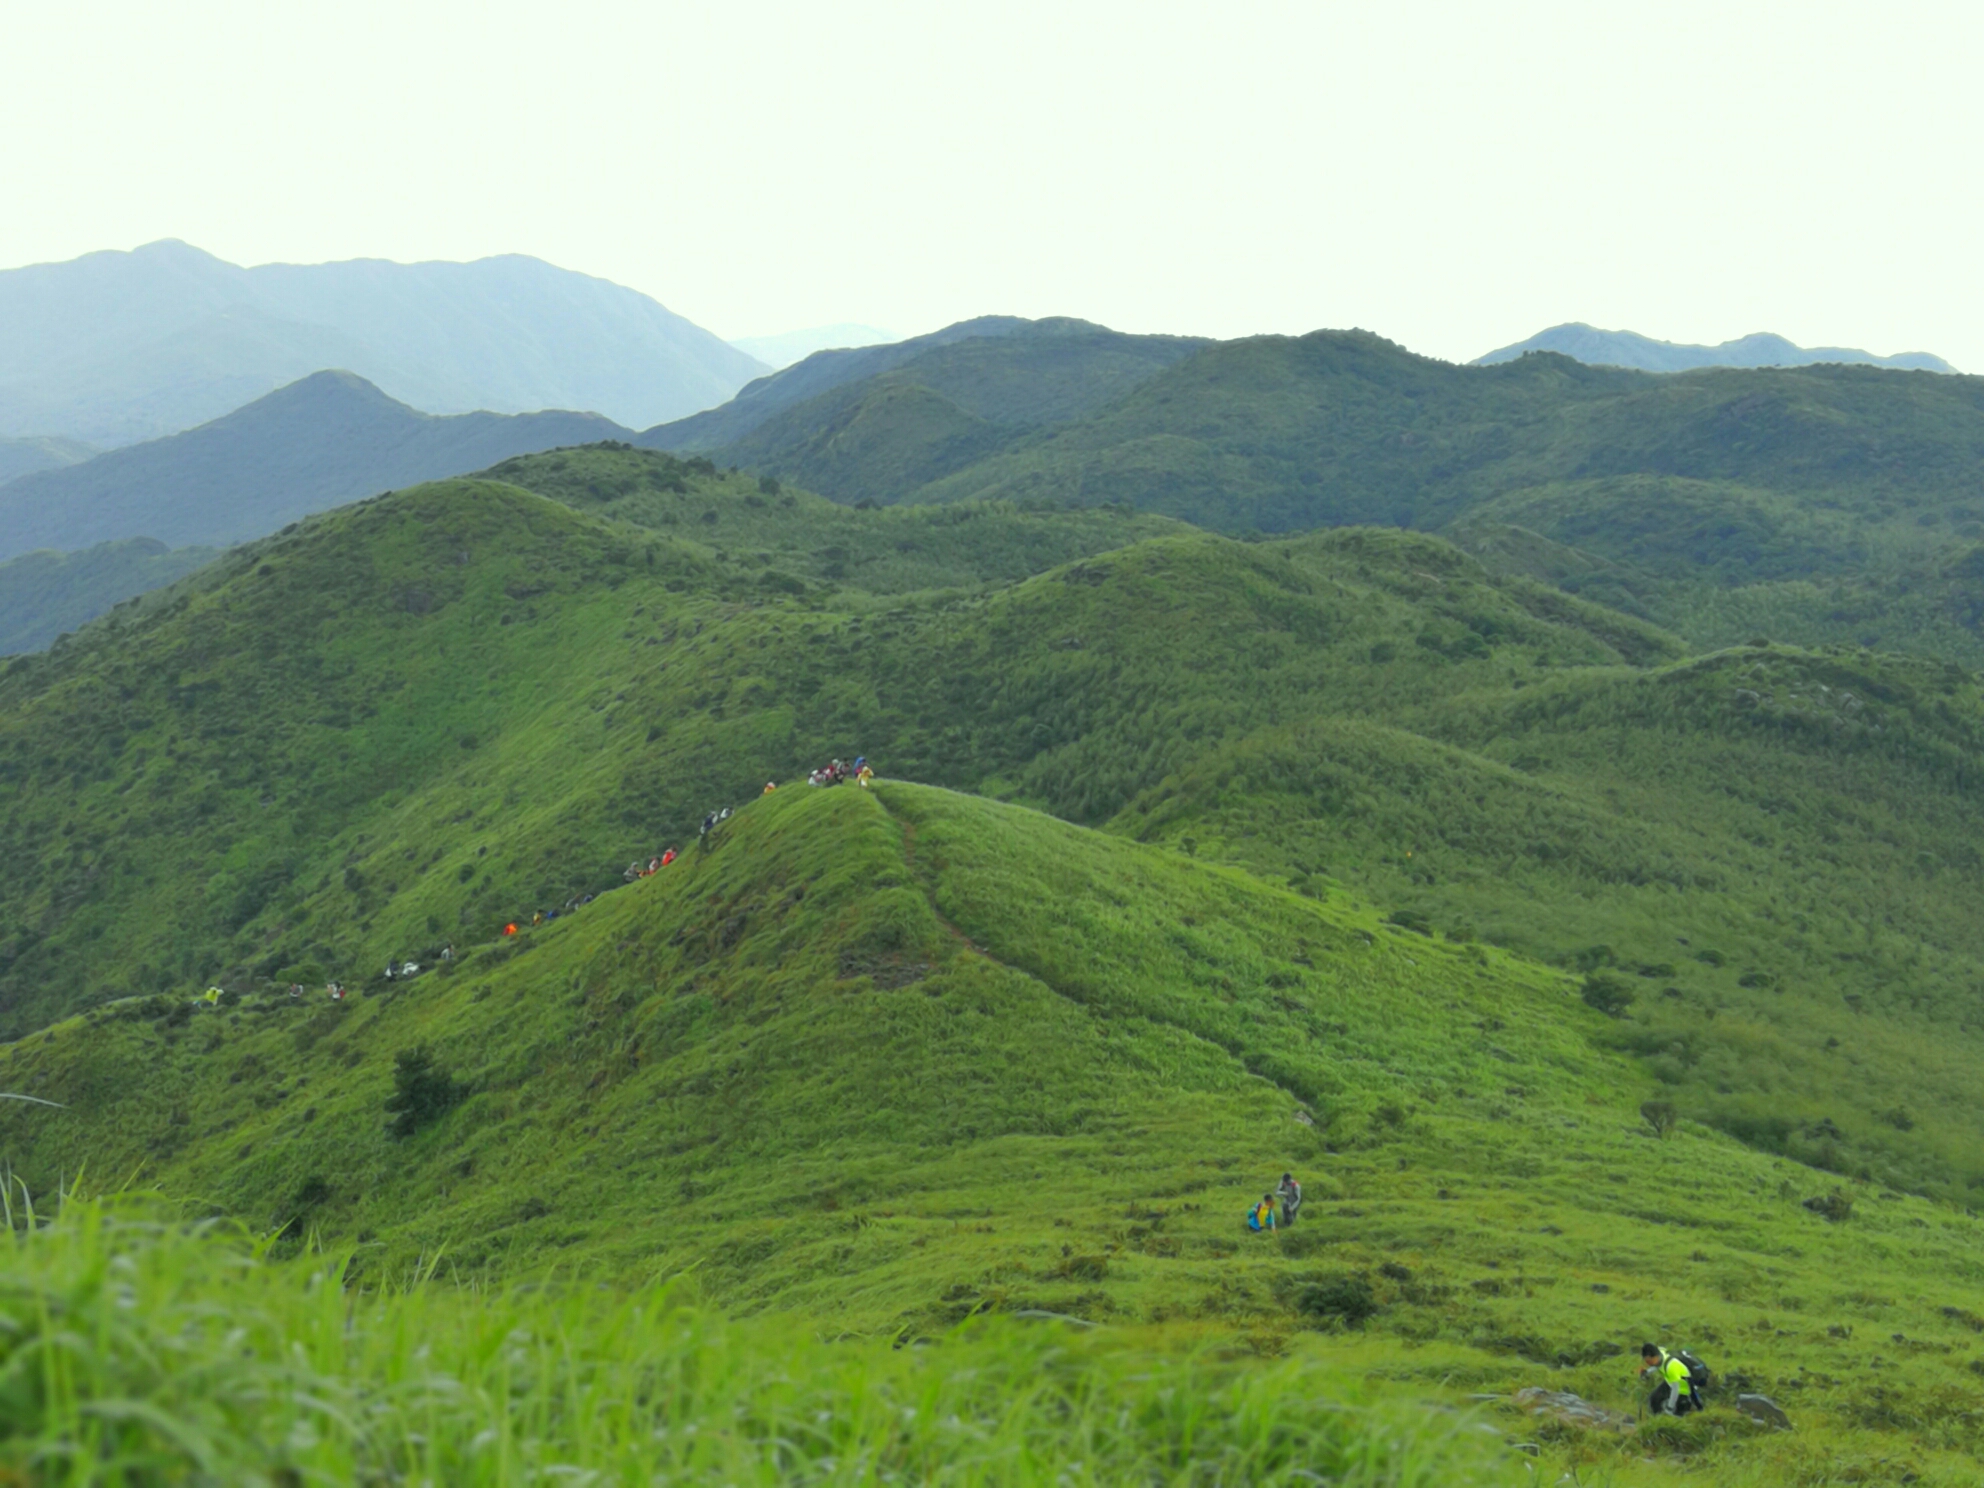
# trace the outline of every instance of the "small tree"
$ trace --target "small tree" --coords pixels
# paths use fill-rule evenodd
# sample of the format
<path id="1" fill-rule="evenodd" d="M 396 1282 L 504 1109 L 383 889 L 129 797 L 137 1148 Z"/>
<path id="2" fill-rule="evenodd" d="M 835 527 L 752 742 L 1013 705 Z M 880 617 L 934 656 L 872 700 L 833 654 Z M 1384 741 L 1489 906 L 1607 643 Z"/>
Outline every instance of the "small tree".
<path id="1" fill-rule="evenodd" d="M 1361 1326 L 1377 1309 L 1371 1284 L 1361 1276 L 1345 1275 L 1312 1277 L 1301 1284 L 1295 1294 L 1295 1309 L 1321 1325 Z"/>
<path id="2" fill-rule="evenodd" d="M 1675 1128 L 1678 1118 L 1674 1104 L 1663 1100 L 1649 1100 L 1640 1106 L 1640 1113 L 1651 1129 L 1656 1138 L 1665 1138 Z"/>
<path id="3" fill-rule="evenodd" d="M 386 1102 L 385 1109 L 395 1116 L 388 1129 L 396 1139 L 404 1139 L 442 1115 L 462 1098 L 465 1090 L 435 1063 L 431 1050 L 422 1044 L 402 1051 L 395 1058 L 394 1093 Z"/>
<path id="4" fill-rule="evenodd" d="M 1582 1000 L 1588 1005 L 1610 1016 L 1620 1016 L 1635 998 L 1635 991 L 1619 977 L 1600 973 L 1586 977 L 1581 992 Z"/>

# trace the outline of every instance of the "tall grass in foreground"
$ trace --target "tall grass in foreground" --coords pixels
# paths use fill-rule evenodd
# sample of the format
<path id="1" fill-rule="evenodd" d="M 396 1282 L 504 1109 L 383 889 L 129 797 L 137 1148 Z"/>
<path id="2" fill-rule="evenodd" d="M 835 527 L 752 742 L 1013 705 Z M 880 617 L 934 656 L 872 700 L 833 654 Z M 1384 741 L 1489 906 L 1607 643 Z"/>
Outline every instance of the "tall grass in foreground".
<path id="1" fill-rule="evenodd" d="M 727 1323 L 665 1287 L 629 1293 L 579 1285 L 476 1290 L 432 1279 L 365 1295 L 345 1289 L 342 1264 L 321 1256 L 282 1261 L 236 1228 L 182 1223 L 125 1203 L 72 1199 L 52 1223 L 17 1214 L 0 1240 L 0 1480 L 43 1484 L 568 1483 L 1057 1483 L 1435 1485 L 1523 1476 L 1497 1442 L 1462 1418 L 1424 1407 L 1347 1404 L 1340 1384 L 1308 1362 L 1233 1366 L 1198 1357 L 1152 1357 L 1104 1337 L 1070 1337 L 1057 1322 L 972 1328 L 930 1348 L 823 1342 L 775 1322 Z"/>

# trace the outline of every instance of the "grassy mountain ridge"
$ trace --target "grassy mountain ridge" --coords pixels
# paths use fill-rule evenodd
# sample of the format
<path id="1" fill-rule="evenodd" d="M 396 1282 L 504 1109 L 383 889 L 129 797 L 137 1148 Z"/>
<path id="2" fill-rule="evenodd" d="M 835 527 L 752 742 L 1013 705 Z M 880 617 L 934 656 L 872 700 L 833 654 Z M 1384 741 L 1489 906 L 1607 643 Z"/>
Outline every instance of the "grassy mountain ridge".
<path id="1" fill-rule="evenodd" d="M 1280 728 L 1229 745 L 1140 799 L 1117 819 L 1118 829 L 1310 882 L 1344 879 L 1396 906 L 1406 922 L 1494 940 L 1613 982 L 1636 1006 L 1623 1037 L 1697 1115 L 1824 1167 L 1927 1162 L 1957 1178 L 1957 1197 L 1978 1183 L 1964 1126 L 1984 957 L 1967 904 L 1973 891 L 1975 746 L 1938 720 L 1917 732 L 1894 713 L 1937 714 L 1940 678 L 1781 653 L 1737 653 L 1631 679 L 1591 677 L 1542 683 L 1508 700 L 1479 697 L 1406 731 L 1331 719 Z M 1906 694 L 1909 702 L 1875 722 L 1858 715 Z M 1912 742 L 1895 748 L 1881 736 L 1907 731 Z"/>
<path id="2" fill-rule="evenodd" d="M 385 1295 L 418 1264 L 479 1287 L 558 1276 L 619 1287 L 685 1272 L 712 1303 L 829 1336 L 892 1336 L 978 1359 L 949 1330 L 981 1313 L 1074 1317 L 1155 1358 L 1334 1360 L 1414 1405 L 1547 1383 L 1631 1411 L 1627 1351 L 1643 1336 L 1701 1346 L 1730 1383 L 1778 1398 L 1798 1429 L 1764 1437 L 1726 1410 L 1614 1444 L 1492 1410 L 1492 1422 L 1566 1472 L 1769 1483 L 1974 1477 L 1979 1166 L 1975 799 L 1984 696 L 1962 668 L 1870 652 L 1755 645 L 1699 656 L 1657 626 L 1483 564 L 1430 534 L 1354 528 L 1244 543 L 1113 508 L 1064 513 L 998 502 L 859 511 L 698 460 L 601 446 L 551 452 L 305 519 L 0 673 L 0 1089 L 62 1103 L 0 1108 L 0 1152 L 44 1195 L 83 1164 L 263 1225 L 351 1250 L 350 1285 Z M 1239 1211 L 1287 1168 L 1310 1187 L 1304 1221 L 1270 1241 L 1239 1230 Z M 860 750 L 886 776 L 873 791 L 806 789 L 797 771 Z M 675 844 L 669 869 L 627 885 L 620 866 Z M 694 824 L 722 804 L 740 808 L 698 848 Z"/>
<path id="3" fill-rule="evenodd" d="M 1510 493 L 1476 508 L 1447 529 L 1448 536 L 1498 570 L 1535 577 L 1680 630 L 1699 646 L 1723 646 L 1760 634 L 1794 638 L 1806 644 L 1850 643 L 1942 657 L 1974 667 L 1984 663 L 1984 589 L 1978 586 L 1975 554 L 1984 531 L 1974 502 L 1939 511 L 1855 512 L 1838 503 L 1815 504 L 1794 495 L 1671 477 L 1636 476 L 1554 484 Z"/>
<path id="4" fill-rule="evenodd" d="M 1647 625 L 1524 580 L 1498 579 L 1434 537 L 1352 530 L 1249 545 L 1194 532 L 1147 539 L 1133 519 L 1093 512 L 1055 541 L 1091 554 L 1020 582 L 886 595 L 829 587 L 736 548 L 708 548 L 488 482 L 410 491 L 315 520 L 11 670 L 0 684 L 0 780 L 6 795 L 0 993 L 15 1032 L 99 999 L 229 982 L 350 976 L 618 882 L 619 865 L 689 839 L 704 812 L 830 754 L 870 753 L 896 774 L 1015 800 L 1331 891 L 1332 879 L 1457 934 L 1465 927 L 1636 993 L 1619 1028 L 1693 1114 L 1837 1170 L 1958 1197 L 1977 1179 L 1974 1114 L 1961 1092 L 1980 957 L 1970 926 L 1979 696 L 1967 673 L 1877 656 L 1767 648 L 1685 663 L 1678 642 Z M 691 494 L 647 487 L 662 457 L 608 452 L 637 473 L 606 499 L 628 511 L 732 504 L 755 545 L 787 517 L 808 543 L 844 519 L 850 546 L 917 530 L 949 510 L 893 515 L 769 497 L 744 477 L 711 477 Z M 1021 559 L 1055 556 L 1029 513 L 986 507 L 975 520 Z M 1228 787 L 1264 751 L 1288 776 Z M 1347 751 L 1322 724 L 1381 741 Z M 593 484 L 592 455 L 562 472 Z"/>
<path id="5" fill-rule="evenodd" d="M 1984 467 L 1984 381 L 1959 376 L 1891 375 L 1872 367 L 1725 368 L 1665 375 L 1591 366 L 1548 353 L 1488 366 L 1458 367 L 1415 356 L 1368 333 L 1324 332 L 1205 345 L 1107 400 L 1040 407 L 1036 422 L 1008 429 L 917 379 L 924 363 L 842 386 L 713 451 L 715 457 L 849 499 L 919 503 L 990 497 L 1054 505 L 1123 504 L 1217 529 L 1286 532 L 1363 522 L 1443 531 L 1489 555 L 1509 546 L 1482 537 L 1510 527 L 1610 562 L 1607 572 L 1520 538 L 1514 571 L 1576 578 L 1574 587 L 1716 646 L 1758 631 L 1811 645 L 1845 641 L 1978 662 L 1984 598 L 1948 568 L 1984 531 L 1976 484 Z M 1016 355 L 995 342 L 963 342 L 945 354 Z"/>
<path id="6" fill-rule="evenodd" d="M 1438 527 L 1486 497 L 1555 480 L 1644 473 L 1738 482 L 1763 489 L 1851 495 L 1875 507 L 1942 505 L 1967 498 L 1984 446 L 1984 382 L 1971 378 L 1891 376 L 1869 368 L 1717 369 L 1671 377 L 1595 368 L 1545 355 L 1491 367 L 1461 368 L 1411 355 L 1373 335 L 1321 332 L 1299 338 L 1259 338 L 1214 346 L 1140 387 L 1118 404 L 1026 450 L 915 495 L 918 500 L 968 494 L 1113 495 L 1119 471 L 1148 440 L 1186 439 L 1236 487 L 1221 497 L 1187 469 L 1137 504 L 1214 525 L 1232 525 L 1227 511 L 1244 511 L 1249 525 L 1273 531 L 1355 522 Z"/>
<path id="7" fill-rule="evenodd" d="M 1016 581 L 1083 556 L 1151 537 L 1188 531 L 1184 524 L 1114 508 L 1066 512 L 1016 507 L 1009 503 L 961 503 L 943 508 L 901 507 L 856 510 L 773 480 L 717 471 L 712 462 L 614 443 L 516 457 L 480 473 L 596 515 L 668 533 L 748 569 L 770 574 L 778 584 L 796 576 L 825 586 L 878 595 Z"/>
<path id="8" fill-rule="evenodd" d="M 974 1312 L 1054 1313 L 1136 1330 L 1165 1352 L 1211 1342 L 1302 1354 L 1308 1327 L 1343 1328 L 1336 1306 L 1375 1307 L 1347 1348 L 1373 1378 L 1435 1394 L 1544 1381 L 1628 1405 L 1623 1352 L 1640 1335 L 1672 1330 L 1709 1349 L 1725 1373 L 1791 1401 L 1800 1435 L 1759 1444 L 1726 1413 L 1630 1445 L 1565 1442 L 1571 1460 L 1615 1466 L 1673 1451 L 1769 1482 L 1903 1456 L 1921 1481 L 1958 1482 L 1976 1438 L 1965 1379 L 1977 1293 L 1978 1221 L 1869 1190 L 1844 1224 L 1803 1209 L 1810 1174 L 1695 1126 L 1661 1142 L 1635 1127 L 1647 1080 L 1604 1044 L 1608 1020 L 1578 1004 L 1574 980 L 1477 947 L 1441 945 L 1400 930 L 1346 894 L 1322 905 L 1249 876 L 977 799 L 886 781 L 874 792 L 792 789 L 752 802 L 671 870 L 416 981 L 333 1004 L 257 993 L 188 1020 L 159 998 L 108 1006 L 0 1053 L 7 1084 L 66 1101 L 65 1111 L 0 1112 L 16 1172 L 44 1180 L 76 1152 L 240 1213 L 366 1238 L 358 1274 L 376 1278 L 444 1246 L 456 1272 L 533 1275 L 553 1255 L 568 1272 L 621 1277 L 692 1266 L 714 1300 L 812 1320 L 820 1330 L 933 1338 Z M 400 1142 L 384 1130 L 393 1054 L 417 1043 L 438 1053 L 460 1097 Z M 1310 1182 L 1306 1218 L 1276 1240 L 1244 1236 L 1237 1215 L 1270 1176 L 1293 1164 Z M 1915 1341 L 1893 1364 L 1846 1340 L 1857 1327 Z"/>
<path id="9" fill-rule="evenodd" d="M 1035 321 L 995 337 L 970 337 L 931 347 L 885 371 L 840 385 L 782 411 L 719 446 L 724 461 L 766 471 L 846 502 L 918 488 L 1007 448 L 1033 428 L 1070 421 L 1109 404 L 1206 344 L 1194 338 L 1126 335 L 1076 320 Z"/>
<path id="10" fill-rule="evenodd" d="M 1159 368 L 1207 342 L 1201 338 L 1121 333 L 1067 316 L 1030 320 L 1007 316 L 982 316 L 925 335 L 879 345 L 821 351 L 746 386 L 730 402 L 645 431 L 635 441 L 642 446 L 689 454 L 709 454 L 747 440 L 765 452 L 808 440 L 821 421 L 845 420 L 851 399 L 842 390 L 879 381 L 930 389 L 971 416 L 1001 424 L 1028 425 L 1062 421 L 1110 399 Z"/>
<path id="11" fill-rule="evenodd" d="M 956 340 L 1014 335 L 1031 323 L 1019 317 L 985 316 L 957 323 L 926 335 L 875 346 L 836 348 L 815 352 L 798 363 L 752 380 L 728 402 L 644 431 L 638 438 L 641 446 L 688 454 L 704 454 L 746 434 L 771 417 L 841 385 L 885 373 L 933 348 Z"/>

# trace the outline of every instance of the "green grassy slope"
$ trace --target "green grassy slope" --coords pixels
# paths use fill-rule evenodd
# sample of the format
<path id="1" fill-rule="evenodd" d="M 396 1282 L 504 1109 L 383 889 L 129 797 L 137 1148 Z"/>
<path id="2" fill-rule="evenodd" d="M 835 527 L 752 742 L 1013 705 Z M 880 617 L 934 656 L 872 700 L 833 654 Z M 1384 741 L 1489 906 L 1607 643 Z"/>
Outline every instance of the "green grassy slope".
<path id="1" fill-rule="evenodd" d="M 38 650 L 126 600 L 169 584 L 211 561 L 217 552 L 207 548 L 170 549 L 154 539 L 137 538 L 69 553 L 46 551 L 26 554 L 0 564 L 0 656 Z"/>
<path id="2" fill-rule="evenodd" d="M 662 531 L 781 586 L 794 576 L 834 589 L 890 594 L 1018 580 L 1091 553 L 1191 529 L 1172 520 L 1112 507 L 1064 511 L 999 502 L 966 502 L 946 508 L 854 509 L 765 478 L 718 470 L 712 462 L 610 443 L 518 457 L 481 472 L 483 477 L 515 485 L 593 514 Z"/>
<path id="3" fill-rule="evenodd" d="M 1637 682 L 1538 687 L 1521 703 L 1487 705 L 1420 735 L 1363 721 L 1321 720 L 1270 730 L 1219 751 L 1137 800 L 1117 826 L 1148 840 L 1191 842 L 1200 854 L 1249 864 L 1319 889 L 1346 880 L 1459 939 L 1482 936 L 1622 984 L 1635 1005 L 1616 1031 L 1693 1112 L 1760 1143 L 1845 1172 L 1873 1171 L 1968 1198 L 1980 1184 L 1970 1097 L 1978 1054 L 1975 994 L 1984 968 L 1975 915 L 1973 765 L 1951 769 L 1911 750 L 1868 754 L 1869 741 L 1837 738 L 1821 686 L 1844 698 L 1898 674 L 1781 652 L 1720 657 Z M 1735 696 L 1761 686 L 1773 700 L 1747 714 Z M 1926 711 L 1941 697 L 1934 678 L 1915 678 Z"/>
<path id="4" fill-rule="evenodd" d="M 1012 430 L 1066 420 L 1108 402 L 1208 341 L 1190 336 L 1128 335 L 1066 316 L 1030 320 L 989 315 L 952 325 L 930 334 L 884 345 L 824 351 L 744 387 L 729 403 L 641 433 L 635 442 L 644 447 L 704 455 L 744 445 L 799 461 L 821 453 L 820 427 L 846 421 L 851 410 L 876 388 L 923 388 L 956 415 Z"/>
<path id="5" fill-rule="evenodd" d="M 622 864 L 689 840 L 702 814 L 831 754 L 870 753 L 892 774 L 984 792 L 1327 886 L 1328 875 L 1450 929 L 1465 924 L 1558 965 L 1625 977 L 1642 994 L 1617 1034 L 1665 1072 L 1685 1109 L 1769 1147 L 1945 1196 L 1969 1193 L 1980 1121 L 1960 1083 L 1976 1053 L 1975 774 L 1980 707 L 1974 680 L 1939 666 L 1780 649 L 1676 666 L 1677 643 L 1645 625 L 1535 585 L 1494 578 L 1437 539 L 1355 531 L 1253 546 L 1199 534 L 1140 542 L 1004 587 L 885 597 L 764 582 L 779 573 L 486 482 L 411 491 L 310 524 L 0 680 L 0 784 L 5 790 L 0 992 L 15 1033 L 105 997 L 370 973 L 617 882 Z M 733 493 L 745 525 L 779 520 L 748 485 Z M 1026 515 L 989 510 L 991 532 L 1023 533 Z M 798 531 L 827 518 L 795 504 Z"/>
<path id="6" fill-rule="evenodd" d="M 1984 663 L 1984 593 L 1978 561 L 1984 507 L 1972 501 L 1915 509 L 1893 502 L 1855 503 L 1672 477 L 1629 476 L 1524 489 L 1476 506 L 1446 533 L 1497 571 L 1526 574 L 1667 625 L 1703 647 L 1728 645 L 1759 634 L 1814 644 L 1848 643 L 1940 656 L 1974 667 Z"/>
<path id="7" fill-rule="evenodd" d="M 71 550 L 148 535 L 175 546 L 227 544 L 260 537 L 289 522 L 395 486 L 434 479 L 527 451 L 611 437 L 627 432 L 598 414 L 552 411 L 508 415 L 482 412 L 437 416 L 417 411 L 350 372 L 314 372 L 194 429 L 108 452 L 74 466 L 27 475 L 0 487 L 0 558 L 44 548 Z"/>
<path id="8" fill-rule="evenodd" d="M 886 372 L 843 385 L 782 411 L 714 451 L 721 459 L 793 481 L 841 500 L 892 499 L 1001 452 L 1040 427 L 1069 422 L 1111 404 L 1207 344 L 1193 338 L 1125 335 L 1080 321 L 1039 321 L 1014 334 L 939 345 Z"/>
<path id="9" fill-rule="evenodd" d="M 1540 355 L 1494 366 L 1458 367 L 1418 357 L 1367 333 L 1318 333 L 1300 338 L 1266 337 L 1205 347 L 1103 402 L 1066 396 L 1044 377 L 1032 422 L 1015 425 L 904 373 L 849 383 L 718 451 L 721 459 L 795 480 L 844 500 L 936 502 L 988 496 L 1056 504 L 1124 503 L 1213 528 L 1291 531 L 1358 522 L 1447 530 L 1488 559 L 1507 545 L 1483 537 L 1510 527 L 1609 560 L 1615 570 L 1599 576 L 1553 563 L 1574 589 L 1630 608 L 1707 646 L 1739 639 L 1744 626 L 1808 645 L 1844 641 L 1984 661 L 1984 592 L 1949 567 L 1984 535 L 1976 482 L 1984 463 L 1984 381 L 1846 366 L 1710 370 L 1660 377 Z M 1003 344 L 985 341 L 948 349 L 952 357 Z"/>
<path id="10" fill-rule="evenodd" d="M 1936 508 L 1973 499 L 1974 475 L 1984 454 L 1984 379 L 1842 367 L 1706 371 L 1666 377 L 1591 367 L 1548 355 L 1495 366 L 1462 368 L 1418 357 L 1367 333 L 1317 333 L 1219 344 L 1181 362 L 1114 405 L 986 468 L 961 474 L 917 499 L 996 493 L 1112 498 L 1135 485 L 1138 505 L 1196 521 L 1281 530 L 1357 521 L 1438 527 L 1485 498 L 1553 481 L 1648 473 L 1834 498 L 1858 505 Z M 1137 473 L 1169 445 L 1171 479 L 1145 487 Z"/>
<path id="11" fill-rule="evenodd" d="M 1967 1401 L 1984 1229 L 1947 1209 L 1867 1186 L 1841 1223 L 1800 1206 L 1824 1181 L 1698 1125 L 1657 1141 L 1636 1114 L 1657 1085 L 1605 1044 L 1610 1024 L 1577 1000 L 1575 979 L 1475 947 L 1438 944 L 1401 931 L 1346 894 L 1324 905 L 1246 875 L 978 799 L 886 781 L 874 791 L 789 789 L 751 803 L 670 870 L 512 941 L 474 948 L 448 972 L 336 1004 L 260 994 L 187 1019 L 165 998 L 106 1007 L 6 1050 L 0 1080 L 67 1105 L 0 1113 L 16 1172 L 45 1185 L 69 1162 L 145 1176 L 257 1221 L 290 1221 L 360 1245 L 363 1275 L 390 1276 L 424 1253 L 458 1272 L 566 1270 L 629 1278 L 687 1267 L 723 1305 L 801 1314 L 826 1331 L 934 1336 L 972 1312 L 1057 1312 L 1164 1340 L 1303 1352 L 1345 1277 L 1365 1280 L 1377 1312 L 1332 1348 L 1376 1377 L 1436 1392 L 1544 1383 L 1630 1406 L 1625 1349 L 1643 1335 L 1684 1338 L 1796 1411 L 1798 1438 L 1758 1443 L 1727 1414 L 1636 1442 L 1614 1465 L 1675 1449 L 1733 1478 L 1902 1459 L 1927 1481 L 1958 1482 L 1977 1440 Z M 403 1142 L 384 1130 L 394 1053 L 417 1043 L 434 1049 L 465 1098 Z M 1309 1214 L 1283 1237 L 1247 1237 L 1238 1216 L 1281 1168 L 1308 1178 Z"/>
<path id="12" fill-rule="evenodd" d="M 1385 1398 L 1314 1354 L 1274 1363 L 1158 1354 L 1129 1340 L 1053 1326 L 977 1324 L 932 1348 L 810 1339 L 784 1319 L 740 1326 L 694 1304 L 681 1286 L 456 1288 L 438 1280 L 402 1290 L 346 1289 L 335 1257 L 280 1262 L 243 1235 L 159 1220 L 155 1207 L 70 1202 L 54 1225 L 3 1232 L 8 1360 L 43 1363 L 45 1387 L 10 1398 L 0 1467 L 34 1483 L 420 1481 L 496 1487 L 555 1478 L 777 1485 L 907 1481 L 948 1485 L 1236 1480 L 1273 1485 L 1329 1480 L 1353 1488 L 1415 1488 L 1528 1481 L 1529 1465 L 1468 1415 Z"/>

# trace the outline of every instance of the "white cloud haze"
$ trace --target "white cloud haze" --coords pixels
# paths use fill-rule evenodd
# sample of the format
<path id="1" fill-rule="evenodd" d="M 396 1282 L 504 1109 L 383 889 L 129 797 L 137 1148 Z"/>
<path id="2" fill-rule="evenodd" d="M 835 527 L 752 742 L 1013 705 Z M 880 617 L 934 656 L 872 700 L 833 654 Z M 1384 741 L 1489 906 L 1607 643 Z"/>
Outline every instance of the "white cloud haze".
<path id="1" fill-rule="evenodd" d="M 1361 324 L 1429 354 L 1462 360 L 1570 318 L 1690 342 L 1771 329 L 1800 342 L 1932 351 L 1984 372 L 1984 302 L 1974 293 L 1984 19 L 1975 8 L 1897 4 L 1326 4 L 676 5 L 575 3 L 105 4 L 8 6 L 0 79 L 0 266 L 179 236 L 235 262 L 458 258 L 519 251 L 637 287 L 723 335 L 764 334 L 843 320 L 921 331 L 973 313 L 1077 314 L 1122 328 L 1222 335 Z"/>

